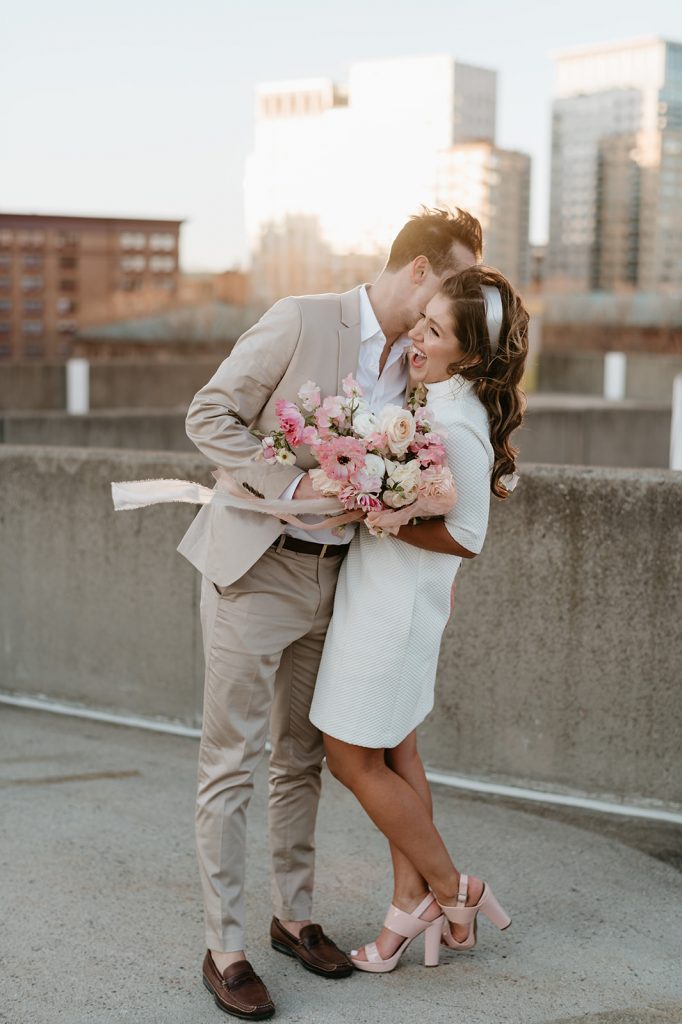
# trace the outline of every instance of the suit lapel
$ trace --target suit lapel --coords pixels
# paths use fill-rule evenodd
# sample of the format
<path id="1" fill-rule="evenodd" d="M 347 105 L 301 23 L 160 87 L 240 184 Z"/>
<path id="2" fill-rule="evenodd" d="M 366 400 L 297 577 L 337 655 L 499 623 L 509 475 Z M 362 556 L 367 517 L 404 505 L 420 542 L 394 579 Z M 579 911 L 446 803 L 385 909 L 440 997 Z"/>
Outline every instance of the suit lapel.
<path id="1" fill-rule="evenodd" d="M 343 379 L 350 373 L 356 376 L 361 341 L 360 326 L 360 308 L 359 287 L 340 295 L 341 311 L 341 322 L 338 333 L 339 343 L 337 377 L 337 394 L 341 393 Z"/>

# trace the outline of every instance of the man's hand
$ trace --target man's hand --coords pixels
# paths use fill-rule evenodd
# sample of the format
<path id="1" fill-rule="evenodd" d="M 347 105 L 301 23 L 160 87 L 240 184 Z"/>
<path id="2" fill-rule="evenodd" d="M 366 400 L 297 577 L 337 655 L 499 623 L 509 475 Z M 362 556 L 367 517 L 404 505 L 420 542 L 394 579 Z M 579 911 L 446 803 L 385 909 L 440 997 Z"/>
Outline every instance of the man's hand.
<path id="1" fill-rule="evenodd" d="M 313 488 L 313 484 L 310 475 L 306 472 L 300 479 L 293 495 L 293 500 L 305 500 L 316 499 L 322 497 L 321 493 Z"/>

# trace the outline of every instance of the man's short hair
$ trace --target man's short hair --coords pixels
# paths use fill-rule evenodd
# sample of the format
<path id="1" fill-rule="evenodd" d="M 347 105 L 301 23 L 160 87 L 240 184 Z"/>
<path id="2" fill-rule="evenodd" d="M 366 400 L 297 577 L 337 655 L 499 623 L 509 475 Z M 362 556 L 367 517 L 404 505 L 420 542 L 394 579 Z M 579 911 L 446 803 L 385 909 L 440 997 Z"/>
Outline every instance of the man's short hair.
<path id="1" fill-rule="evenodd" d="M 419 256 L 425 256 L 436 274 L 440 275 L 452 267 L 452 246 L 458 242 L 468 249 L 478 262 L 482 254 L 482 230 L 480 222 L 469 213 L 457 207 L 455 212 L 445 208 L 432 208 L 423 207 L 422 212 L 411 217 L 398 234 L 392 244 L 387 264 L 388 271 L 396 271 L 410 263 Z"/>

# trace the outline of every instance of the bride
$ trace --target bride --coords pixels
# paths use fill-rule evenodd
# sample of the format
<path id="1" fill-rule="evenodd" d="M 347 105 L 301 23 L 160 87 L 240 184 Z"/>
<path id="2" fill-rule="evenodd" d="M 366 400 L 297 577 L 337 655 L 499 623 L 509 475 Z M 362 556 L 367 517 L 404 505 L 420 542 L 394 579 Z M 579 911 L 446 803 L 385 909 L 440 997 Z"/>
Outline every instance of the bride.
<path id="1" fill-rule="evenodd" d="M 393 900 L 379 937 L 350 954 L 357 969 L 378 973 L 392 970 L 413 938 L 425 934 L 425 964 L 437 965 L 441 941 L 454 950 L 472 949 L 476 941 L 476 920 L 479 910 L 502 930 L 512 922 L 484 881 L 457 870 L 432 820 L 431 794 L 416 744 L 416 727 L 431 712 L 441 637 L 451 611 L 451 591 L 461 560 L 479 554 L 485 538 L 491 493 L 506 499 L 505 477 L 514 473 L 516 452 L 509 437 L 521 422 L 525 401 L 520 386 L 528 348 L 528 315 L 518 294 L 498 271 L 477 265 L 444 282 L 412 332 L 411 385 L 424 385 L 437 426 L 446 428 L 448 461 L 459 493 L 455 508 L 444 517 L 402 527 L 397 537 L 374 537 L 366 530 L 358 531 L 343 564 L 309 718 L 324 733 L 326 757 L 331 772 L 352 792 L 389 842 L 394 872 Z"/>

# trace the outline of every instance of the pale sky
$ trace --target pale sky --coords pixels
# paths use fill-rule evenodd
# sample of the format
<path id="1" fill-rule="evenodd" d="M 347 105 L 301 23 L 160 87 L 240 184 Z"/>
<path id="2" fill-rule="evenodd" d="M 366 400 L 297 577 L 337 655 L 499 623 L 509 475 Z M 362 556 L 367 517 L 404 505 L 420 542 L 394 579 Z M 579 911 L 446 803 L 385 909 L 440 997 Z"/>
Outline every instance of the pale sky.
<path id="1" fill-rule="evenodd" d="M 205 0 L 123 0 L 95 3 L 91 0 L 34 0 L 29 5 L 5 2 L 0 27 L 0 211 L 145 216 L 187 218 L 182 237 L 183 269 L 221 269 L 247 261 L 242 208 L 243 163 L 252 143 L 255 84 L 264 80 L 323 76 L 345 83 L 349 64 L 360 59 L 442 53 L 498 71 L 497 144 L 529 152 L 533 159 L 531 236 L 534 242 L 546 240 L 553 52 L 564 48 L 655 35 L 682 41 L 682 4 L 677 0 L 648 0 L 636 3 L 619 0 L 550 0 L 462 2 L 458 0 Z M 396 140 L 396 156 L 409 141 Z"/>

